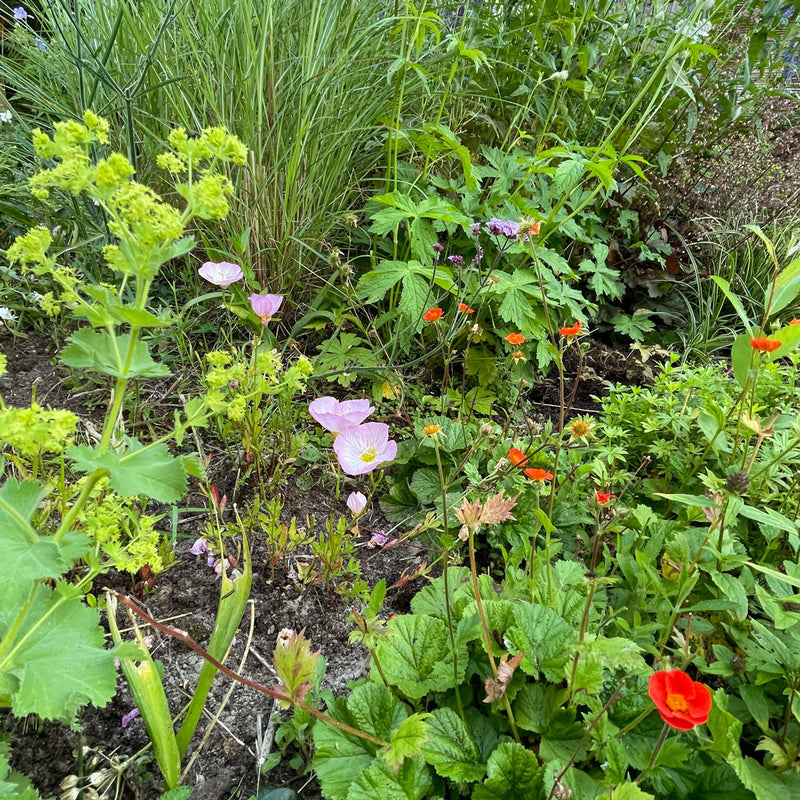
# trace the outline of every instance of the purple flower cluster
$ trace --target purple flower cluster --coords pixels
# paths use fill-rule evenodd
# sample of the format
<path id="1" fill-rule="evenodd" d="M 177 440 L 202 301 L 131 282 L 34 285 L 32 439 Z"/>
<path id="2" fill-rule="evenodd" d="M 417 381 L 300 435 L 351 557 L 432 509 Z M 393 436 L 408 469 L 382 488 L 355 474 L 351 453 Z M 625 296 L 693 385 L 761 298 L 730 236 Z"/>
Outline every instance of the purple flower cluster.
<path id="1" fill-rule="evenodd" d="M 448 259 L 454 266 L 459 267 L 464 266 L 464 260 L 463 256 L 459 255 L 449 255 Z"/>
<path id="2" fill-rule="evenodd" d="M 519 223 L 509 220 L 505 221 L 495 217 L 487 223 L 487 228 L 490 234 L 496 236 L 503 236 L 509 239 L 517 239 L 519 232 Z"/>

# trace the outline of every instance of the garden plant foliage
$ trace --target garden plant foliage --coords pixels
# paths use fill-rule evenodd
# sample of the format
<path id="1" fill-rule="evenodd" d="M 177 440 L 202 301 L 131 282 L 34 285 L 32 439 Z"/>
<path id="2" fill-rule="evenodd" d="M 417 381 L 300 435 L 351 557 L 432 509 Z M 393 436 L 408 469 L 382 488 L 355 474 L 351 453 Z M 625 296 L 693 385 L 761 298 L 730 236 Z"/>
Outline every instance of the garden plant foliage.
<path id="1" fill-rule="evenodd" d="M 755 121 L 765 96 L 791 101 L 797 9 L 789 3 L 635 3 L 612 0 L 447 3 L 219 2 L 117 4 L 47 0 L 38 11 L 17 7 L 1 40 L 0 75 L 12 89 L 0 101 L 0 141 L 15 144 L 14 159 L 0 152 L 0 179 L 16 188 L 2 199 L 1 325 L 20 336 L 28 325 L 55 329 L 61 363 L 78 380 L 92 380 L 107 403 L 99 429 L 64 408 L 0 405 L 0 560 L 8 571 L 0 587 L 0 708 L 77 725 L 85 706 L 108 704 L 124 674 L 159 771 L 142 796 L 188 797 L 193 765 L 207 740 L 194 736 L 216 679 L 242 683 L 272 703 L 266 746 L 259 731 L 254 798 L 298 796 L 270 785 L 278 767 L 312 774 L 329 800 L 594 800 L 692 799 L 769 800 L 800 795 L 800 394 L 800 252 L 794 215 L 774 237 L 752 219 L 741 229 L 759 255 L 757 275 L 710 274 L 695 296 L 714 299 L 694 331 L 672 330 L 685 227 L 660 215 L 657 182 L 691 154 L 698 115 L 712 116 L 721 133 Z M 336 694 L 325 688 L 326 663 L 304 630 L 281 629 L 271 655 L 276 682 L 262 686 L 226 662 L 254 589 L 253 543 L 267 552 L 265 580 L 284 580 L 321 607 L 350 608 L 351 644 L 369 670 Z M 140 601 L 174 560 L 181 503 L 196 488 L 208 509 L 188 556 L 219 575 L 218 610 L 208 642 L 151 615 Z M 145 623 L 204 659 L 183 713 L 168 702 L 164 665 L 151 656 Z M 412 544 L 422 555 L 396 578 L 369 585 L 364 561 Z M 643 376 L 629 386 L 596 375 L 598 347 L 631 353 Z M 34 798 L 37 791 L 10 766 L 11 742 L 0 741 L 0 796 Z M 172 406 L 157 420 L 138 394 L 145 383 L 167 379 Z M 697 364 L 672 345 L 702 330 L 719 358 Z M 101 796 L 117 796 L 142 760 L 122 758 Z M 111 569 L 136 576 L 135 597 L 98 588 Z M 316 499 L 304 519 L 291 499 L 303 493 Z M 227 495 L 208 476 L 231 472 Z M 87 792 L 89 775 L 67 788 Z"/>

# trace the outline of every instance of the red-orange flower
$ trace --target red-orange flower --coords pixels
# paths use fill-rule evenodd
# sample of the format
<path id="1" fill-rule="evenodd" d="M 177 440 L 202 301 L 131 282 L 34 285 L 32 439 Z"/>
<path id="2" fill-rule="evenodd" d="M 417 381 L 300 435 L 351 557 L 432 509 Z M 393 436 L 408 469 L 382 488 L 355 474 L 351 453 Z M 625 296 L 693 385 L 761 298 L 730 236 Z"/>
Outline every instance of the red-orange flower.
<path id="1" fill-rule="evenodd" d="M 534 481 L 548 481 L 552 480 L 553 476 L 551 473 L 543 469 L 537 468 L 528 468 L 524 470 L 524 474 L 530 479 Z"/>
<path id="2" fill-rule="evenodd" d="M 429 322 L 434 322 L 438 320 L 443 314 L 443 309 L 438 307 L 431 308 L 423 314 L 423 319 Z"/>
<path id="3" fill-rule="evenodd" d="M 474 313 L 474 309 L 470 308 L 466 304 L 462 302 L 461 304 L 460 302 L 458 307 L 460 312 L 468 314 L 472 314 Z"/>
<path id="4" fill-rule="evenodd" d="M 579 334 L 582 328 L 582 321 L 578 319 L 572 326 L 560 328 L 559 333 L 569 339 Z"/>
<path id="5" fill-rule="evenodd" d="M 604 506 L 609 504 L 611 500 L 615 495 L 606 492 L 596 491 L 596 500 L 598 504 Z"/>
<path id="6" fill-rule="evenodd" d="M 756 350 L 764 352 L 773 352 L 781 346 L 781 342 L 777 340 L 768 338 L 751 338 L 750 341 L 751 346 Z"/>
<path id="7" fill-rule="evenodd" d="M 518 345 L 523 344 L 526 340 L 525 336 L 520 333 L 516 333 L 512 332 L 507 335 L 503 338 L 511 344 L 514 345 Z"/>
<path id="8" fill-rule="evenodd" d="M 711 691 L 703 684 L 693 680 L 683 670 L 658 671 L 650 676 L 648 693 L 664 721 L 671 726 L 680 730 L 688 730 L 707 722 L 712 703 Z"/>
<path id="9" fill-rule="evenodd" d="M 511 448 L 509 451 L 508 458 L 511 463 L 515 466 L 525 463 L 527 461 L 527 457 L 522 453 L 522 451 L 516 448 Z"/>
<path id="10" fill-rule="evenodd" d="M 800 325 L 800 319 L 794 318 L 788 323 L 791 325 Z"/>

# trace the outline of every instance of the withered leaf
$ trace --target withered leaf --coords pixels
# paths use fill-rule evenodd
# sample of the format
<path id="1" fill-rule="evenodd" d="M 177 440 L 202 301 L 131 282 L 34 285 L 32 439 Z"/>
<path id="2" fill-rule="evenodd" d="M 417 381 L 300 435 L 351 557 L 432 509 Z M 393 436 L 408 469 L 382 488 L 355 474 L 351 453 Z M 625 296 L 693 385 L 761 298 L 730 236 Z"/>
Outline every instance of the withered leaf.
<path id="1" fill-rule="evenodd" d="M 515 520 L 515 517 L 510 513 L 516 502 L 519 495 L 505 499 L 502 491 L 488 499 L 484 502 L 480 518 L 480 524 L 494 524 L 509 520 Z"/>

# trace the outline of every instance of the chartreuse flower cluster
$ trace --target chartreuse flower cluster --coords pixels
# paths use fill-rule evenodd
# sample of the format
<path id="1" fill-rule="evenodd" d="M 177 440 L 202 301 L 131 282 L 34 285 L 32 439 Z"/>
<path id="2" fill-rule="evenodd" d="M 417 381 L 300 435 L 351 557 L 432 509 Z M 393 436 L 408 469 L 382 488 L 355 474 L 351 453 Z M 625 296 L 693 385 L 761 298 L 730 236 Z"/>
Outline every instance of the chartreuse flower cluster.
<path id="1" fill-rule="evenodd" d="M 30 459 L 45 453 L 60 455 L 72 441 L 77 427 L 78 419 L 75 414 L 67 410 L 51 409 L 44 409 L 34 401 L 29 408 L 18 408 L 12 407 L 0 408 L 0 442 L 9 446 L 19 455 Z"/>
<path id="2" fill-rule="evenodd" d="M 258 407 L 263 395 L 278 395 L 288 400 L 305 388 L 306 381 L 313 369 L 311 363 L 305 356 L 301 356 L 293 363 L 285 368 L 277 350 L 261 350 L 255 352 L 251 364 L 238 360 L 234 352 L 224 351 L 211 351 L 205 355 L 209 368 L 203 379 L 207 391 L 206 400 L 208 408 L 215 414 L 225 414 L 231 422 L 240 423 L 251 410 Z"/>
<path id="3" fill-rule="evenodd" d="M 104 247 L 104 256 L 111 267 L 126 276 L 138 276 L 150 281 L 165 261 L 188 252 L 191 240 L 181 239 L 186 225 L 191 218 L 214 220 L 223 219 L 228 211 L 228 198 L 233 190 L 230 179 L 216 171 L 219 162 L 245 163 L 247 150 L 241 142 L 221 128 L 209 128 L 196 138 L 190 138 L 184 129 L 176 129 L 169 137 L 170 149 L 158 156 L 158 165 L 176 175 L 186 173 L 190 180 L 176 184 L 176 189 L 186 202 L 183 212 L 165 202 L 150 188 L 131 179 L 134 169 L 127 157 L 118 152 L 94 162 L 91 150 L 108 142 L 108 122 L 87 110 L 82 124 L 74 121 L 56 123 L 52 138 L 37 128 L 32 141 L 38 156 L 57 162 L 55 166 L 43 169 L 29 180 L 34 196 L 44 199 L 56 188 L 74 194 L 85 193 L 107 212 L 109 229 L 121 242 Z M 40 227 L 20 239 L 7 251 L 11 263 L 35 264 L 48 270 L 55 269 L 55 261 L 47 256 L 50 240 L 49 232 Z"/>
<path id="4" fill-rule="evenodd" d="M 142 513 L 137 499 L 121 497 L 110 489 L 108 479 L 104 478 L 97 484 L 79 518 L 80 530 L 88 536 L 92 543 L 113 562 L 118 570 L 134 574 L 146 566 L 155 574 L 162 572 L 168 564 L 167 552 L 169 548 L 163 540 L 162 535 L 155 527 L 160 517 Z M 82 488 L 84 481 L 79 481 L 76 488 Z"/>

